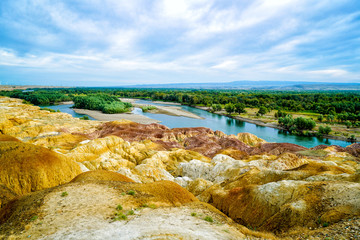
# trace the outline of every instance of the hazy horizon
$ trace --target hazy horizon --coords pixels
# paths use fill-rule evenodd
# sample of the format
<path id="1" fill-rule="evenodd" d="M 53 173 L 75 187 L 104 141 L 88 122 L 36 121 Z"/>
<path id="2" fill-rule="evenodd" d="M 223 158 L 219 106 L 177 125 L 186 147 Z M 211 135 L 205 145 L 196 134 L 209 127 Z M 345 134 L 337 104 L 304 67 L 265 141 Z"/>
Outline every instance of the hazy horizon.
<path id="1" fill-rule="evenodd" d="M 282 81 L 299 82 L 360 83 L 360 4 L 355 0 L 320 0 L 315 2 L 309 0 L 259 1 L 202 0 L 122 1 L 113 0 L 73 1 L 60 1 L 54 2 L 47 0 L 30 1 L 22 0 L 17 1 L 5 0 L 0 2 L 0 85 L 92 86 L 119 86 L 143 84 L 196 83 L 221 83 L 236 81 Z"/>

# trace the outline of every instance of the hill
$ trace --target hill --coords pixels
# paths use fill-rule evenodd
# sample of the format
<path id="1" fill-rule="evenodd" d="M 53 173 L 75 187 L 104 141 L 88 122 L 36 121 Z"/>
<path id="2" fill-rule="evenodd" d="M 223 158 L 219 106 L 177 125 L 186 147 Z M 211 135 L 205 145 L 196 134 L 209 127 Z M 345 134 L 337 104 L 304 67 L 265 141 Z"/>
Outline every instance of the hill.
<path id="1" fill-rule="evenodd" d="M 360 209 L 360 144 L 353 144 L 347 147 L 321 145 L 311 149 L 288 143 L 269 143 L 250 134 L 227 135 L 221 132 L 205 128 L 180 128 L 170 129 L 159 124 L 140 124 L 127 121 L 103 122 L 79 120 L 63 113 L 53 113 L 22 103 L 19 99 L 0 98 L 0 130 L 4 135 L 0 135 L 1 170 L 0 189 L 0 238 L 18 239 L 31 238 L 65 239 L 84 238 L 95 239 L 110 238 L 137 239 L 273 239 L 279 237 L 287 239 L 324 238 L 331 236 L 335 239 L 359 237 Z"/>

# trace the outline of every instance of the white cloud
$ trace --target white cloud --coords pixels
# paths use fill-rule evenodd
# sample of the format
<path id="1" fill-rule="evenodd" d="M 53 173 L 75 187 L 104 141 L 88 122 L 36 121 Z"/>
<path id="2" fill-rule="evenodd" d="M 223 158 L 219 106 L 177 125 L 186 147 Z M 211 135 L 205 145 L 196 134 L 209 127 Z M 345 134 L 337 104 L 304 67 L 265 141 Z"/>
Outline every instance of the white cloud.
<path id="1" fill-rule="evenodd" d="M 130 1 L 124 0 L 79 0 L 72 5 L 68 2 L 55 2 L 47 0 L 28 1 L 11 2 L 12 6 L 8 14 L 0 19 L 0 29 L 5 26 L 21 34 L 8 37 L 14 42 L 0 47 L 0 65 L 26 67 L 67 72 L 101 72 L 115 73 L 119 76 L 126 71 L 132 71 L 134 76 L 140 71 L 148 71 L 155 80 L 154 71 L 160 75 L 166 72 L 171 79 L 173 75 L 183 73 L 197 75 L 203 74 L 210 79 L 216 76 L 222 79 L 238 80 L 243 79 L 273 80 L 282 79 L 321 79 L 354 78 L 359 75 L 358 54 L 360 46 L 348 46 L 342 43 L 342 38 L 356 42 L 356 37 L 346 39 L 347 35 L 355 35 L 359 28 L 360 11 L 338 12 L 337 8 L 351 3 L 351 0 L 344 1 L 334 0 L 330 6 L 328 1 L 292 0 L 271 1 L 267 0 L 242 1 L 170 0 L 153 1 L 139 0 Z M 16 41 L 23 43 L 19 49 L 12 47 Z M 16 18 L 16 14 L 24 16 L 20 19 Z"/>
<path id="2" fill-rule="evenodd" d="M 322 70 L 318 70 L 310 71 L 307 73 L 313 74 L 328 75 L 336 77 L 344 76 L 348 74 L 349 74 L 349 72 L 341 69 L 326 69 Z"/>

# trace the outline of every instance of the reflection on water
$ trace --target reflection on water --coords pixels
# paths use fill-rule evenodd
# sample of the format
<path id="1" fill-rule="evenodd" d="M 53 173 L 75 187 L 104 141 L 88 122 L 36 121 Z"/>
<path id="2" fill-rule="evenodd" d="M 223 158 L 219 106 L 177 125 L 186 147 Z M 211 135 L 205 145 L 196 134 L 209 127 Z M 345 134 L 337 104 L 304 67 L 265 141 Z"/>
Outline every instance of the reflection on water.
<path id="1" fill-rule="evenodd" d="M 285 131 L 258 125 L 246 122 L 215 114 L 199 109 L 186 106 L 178 106 L 185 110 L 198 115 L 205 119 L 196 119 L 184 117 L 169 116 L 162 114 L 155 114 L 146 112 L 144 113 L 139 109 L 135 109 L 136 113 L 144 115 L 157 120 L 160 120 L 162 124 L 170 128 L 187 127 L 207 127 L 213 130 L 219 130 L 227 134 L 232 134 L 236 135 L 240 132 L 249 132 L 269 142 L 285 142 L 292 143 L 308 147 L 313 147 L 321 144 L 332 145 L 339 145 L 344 147 L 351 144 L 349 142 L 330 139 L 325 139 L 314 137 L 309 137 L 292 135 Z M 149 101 L 142 100 L 138 100 L 137 103 L 166 106 L 170 106 L 173 104 L 160 104 Z"/>

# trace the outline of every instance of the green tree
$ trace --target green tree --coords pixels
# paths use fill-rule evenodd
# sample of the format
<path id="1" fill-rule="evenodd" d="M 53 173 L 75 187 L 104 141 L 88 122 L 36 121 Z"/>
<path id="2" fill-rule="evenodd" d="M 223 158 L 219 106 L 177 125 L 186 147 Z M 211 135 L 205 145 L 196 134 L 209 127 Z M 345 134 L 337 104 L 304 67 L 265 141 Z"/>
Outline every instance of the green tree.
<path id="1" fill-rule="evenodd" d="M 323 134 L 327 135 L 332 131 L 331 127 L 327 126 L 326 127 L 320 126 L 319 127 L 318 132 L 323 135 Z"/>
<path id="2" fill-rule="evenodd" d="M 260 106 L 259 111 L 258 109 L 258 114 L 261 115 L 263 115 L 267 113 L 268 111 L 268 109 L 264 106 Z"/>
<path id="3" fill-rule="evenodd" d="M 235 105 L 231 103 L 229 103 L 225 105 L 224 108 L 225 109 L 227 113 L 231 114 L 231 113 L 235 112 Z"/>
<path id="4" fill-rule="evenodd" d="M 219 104 L 212 104 L 211 109 L 213 112 L 220 111 L 222 110 L 222 106 Z"/>
<path id="5" fill-rule="evenodd" d="M 318 121 L 321 122 L 323 121 L 324 117 L 321 113 L 317 118 Z"/>
<path id="6" fill-rule="evenodd" d="M 239 114 L 242 113 L 246 113 L 245 106 L 245 104 L 241 103 L 236 103 L 235 106 L 235 112 Z"/>

